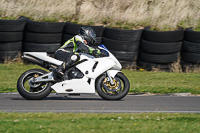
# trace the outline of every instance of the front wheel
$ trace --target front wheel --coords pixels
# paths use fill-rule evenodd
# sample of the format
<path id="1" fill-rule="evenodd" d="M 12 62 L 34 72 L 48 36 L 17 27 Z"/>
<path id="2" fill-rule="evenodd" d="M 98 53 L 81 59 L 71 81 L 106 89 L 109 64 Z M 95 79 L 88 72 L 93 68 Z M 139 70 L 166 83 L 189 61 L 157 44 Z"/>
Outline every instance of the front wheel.
<path id="1" fill-rule="evenodd" d="M 129 91 L 130 87 L 130 85 L 129 81 L 126 76 L 122 73 L 118 73 L 113 79 L 114 82 L 113 86 L 110 82 L 108 78 L 104 75 L 100 76 L 97 80 L 96 85 L 96 90 L 100 97 L 104 98 L 102 99 L 111 100 L 119 100 L 125 97 Z"/>
<path id="2" fill-rule="evenodd" d="M 26 99 L 31 100 L 38 100 L 42 99 L 46 97 L 50 94 L 52 90 L 51 87 L 52 83 L 51 82 L 47 82 L 33 83 L 31 82 L 33 78 L 35 78 L 44 74 L 48 72 L 45 71 L 40 69 L 32 69 L 23 73 L 19 78 L 17 84 L 17 89 L 20 95 Z"/>

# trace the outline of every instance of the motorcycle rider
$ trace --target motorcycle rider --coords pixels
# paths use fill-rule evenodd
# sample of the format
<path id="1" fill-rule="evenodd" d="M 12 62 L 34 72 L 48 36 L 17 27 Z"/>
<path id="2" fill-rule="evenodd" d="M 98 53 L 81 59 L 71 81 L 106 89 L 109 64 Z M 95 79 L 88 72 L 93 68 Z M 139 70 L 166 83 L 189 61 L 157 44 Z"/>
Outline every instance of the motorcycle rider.
<path id="1" fill-rule="evenodd" d="M 54 77 L 58 77 L 63 78 L 64 74 L 63 72 L 74 64 L 78 62 L 80 59 L 80 57 L 78 53 L 84 53 L 89 54 L 94 56 L 102 54 L 101 53 L 99 49 L 95 49 L 91 47 L 87 46 L 89 45 L 93 45 L 95 43 L 96 39 L 96 34 L 93 28 L 89 27 L 85 26 L 87 27 L 81 27 L 79 31 L 77 32 L 80 33 L 69 40 L 65 42 L 63 46 L 58 49 L 55 54 L 55 58 L 59 60 L 63 61 L 62 65 L 61 65 L 55 69 L 54 70 Z"/>

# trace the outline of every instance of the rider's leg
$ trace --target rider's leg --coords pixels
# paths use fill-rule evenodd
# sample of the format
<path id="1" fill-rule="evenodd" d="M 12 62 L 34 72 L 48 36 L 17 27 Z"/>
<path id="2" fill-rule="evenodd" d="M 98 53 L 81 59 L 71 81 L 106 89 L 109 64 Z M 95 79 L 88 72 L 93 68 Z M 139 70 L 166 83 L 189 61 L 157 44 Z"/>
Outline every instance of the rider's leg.
<path id="1" fill-rule="evenodd" d="M 80 56 L 78 55 L 74 55 L 76 54 L 72 55 L 69 59 L 69 61 L 64 62 L 61 64 L 62 65 L 57 68 L 57 72 L 59 77 L 63 77 L 64 75 L 64 73 L 63 73 L 66 69 L 70 68 L 73 64 L 77 63 L 80 59 Z"/>
<path id="2" fill-rule="evenodd" d="M 72 66 L 72 65 L 80 60 L 80 56 L 75 54 L 71 55 L 73 54 L 71 52 L 70 55 L 69 55 L 67 59 L 66 57 L 66 61 L 64 61 L 61 65 L 57 67 L 55 71 L 57 76 L 62 77 L 64 76 L 64 73 L 63 72 L 67 69 Z"/>
<path id="3" fill-rule="evenodd" d="M 55 55 L 55 59 L 57 59 L 61 61 L 66 62 L 69 60 L 70 56 L 70 52 L 68 52 L 62 49 L 61 49 L 57 51 L 56 51 Z M 63 73 L 65 66 L 62 65 L 65 63 L 63 63 L 55 69 L 53 70 L 54 78 L 61 77 L 63 77 L 64 74 Z"/>
<path id="4" fill-rule="evenodd" d="M 69 58 L 71 55 L 71 53 L 62 49 L 60 49 L 56 51 L 55 55 L 55 59 L 65 62 L 69 60 Z"/>

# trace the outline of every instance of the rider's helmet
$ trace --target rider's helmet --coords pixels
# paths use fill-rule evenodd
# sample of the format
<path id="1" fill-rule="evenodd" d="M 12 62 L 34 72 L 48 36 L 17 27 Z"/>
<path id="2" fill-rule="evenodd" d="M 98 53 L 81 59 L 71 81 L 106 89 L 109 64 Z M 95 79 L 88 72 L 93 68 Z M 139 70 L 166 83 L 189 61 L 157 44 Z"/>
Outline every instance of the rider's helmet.
<path id="1" fill-rule="evenodd" d="M 81 35 L 82 36 L 84 40 L 86 40 L 88 45 L 93 45 L 95 43 L 96 39 L 96 33 L 93 28 L 87 26 L 85 27 L 81 27 L 79 31 L 78 30 L 80 36 Z"/>

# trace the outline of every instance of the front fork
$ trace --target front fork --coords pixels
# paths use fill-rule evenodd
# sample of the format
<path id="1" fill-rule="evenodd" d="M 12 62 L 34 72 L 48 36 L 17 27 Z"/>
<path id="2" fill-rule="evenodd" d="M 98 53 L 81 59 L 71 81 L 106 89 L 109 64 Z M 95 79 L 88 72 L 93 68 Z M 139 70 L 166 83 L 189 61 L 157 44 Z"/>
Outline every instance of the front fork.
<path id="1" fill-rule="evenodd" d="M 115 84 L 113 80 L 116 74 L 122 71 L 116 70 L 109 70 L 107 71 L 106 72 L 106 77 L 107 75 L 109 82 L 110 80 L 111 85 L 114 85 Z"/>
<path id="2" fill-rule="evenodd" d="M 110 80 L 111 85 L 114 85 L 114 82 L 108 71 L 106 73 L 106 77 L 107 75 L 109 82 Z"/>

